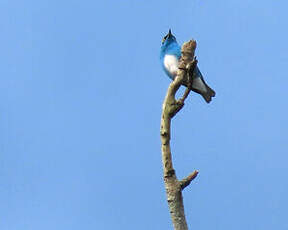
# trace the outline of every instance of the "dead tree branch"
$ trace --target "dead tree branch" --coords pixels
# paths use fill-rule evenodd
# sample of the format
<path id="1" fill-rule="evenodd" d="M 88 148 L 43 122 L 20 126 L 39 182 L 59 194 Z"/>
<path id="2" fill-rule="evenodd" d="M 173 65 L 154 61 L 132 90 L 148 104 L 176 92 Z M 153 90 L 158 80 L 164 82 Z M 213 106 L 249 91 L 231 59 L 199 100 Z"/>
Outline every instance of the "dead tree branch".
<path id="1" fill-rule="evenodd" d="M 197 65 L 197 61 L 194 57 L 194 53 L 196 48 L 196 41 L 192 40 L 188 42 L 184 43 L 181 50 L 182 54 L 179 65 L 179 69 L 173 82 L 169 85 L 163 105 L 162 109 L 161 124 L 160 132 L 162 145 L 161 147 L 162 153 L 162 160 L 164 177 L 167 199 L 173 224 L 175 230 L 188 230 L 188 229 L 185 217 L 182 193 L 182 190 L 190 184 L 192 180 L 196 178 L 198 171 L 195 171 L 187 177 L 180 181 L 177 179 L 175 171 L 173 167 L 170 145 L 170 141 L 171 133 L 170 134 L 171 119 L 183 108 L 185 99 L 187 98 L 191 89 L 192 79 L 192 74 Z M 179 100 L 175 99 L 175 95 L 182 84 L 187 85 L 184 95 Z"/>

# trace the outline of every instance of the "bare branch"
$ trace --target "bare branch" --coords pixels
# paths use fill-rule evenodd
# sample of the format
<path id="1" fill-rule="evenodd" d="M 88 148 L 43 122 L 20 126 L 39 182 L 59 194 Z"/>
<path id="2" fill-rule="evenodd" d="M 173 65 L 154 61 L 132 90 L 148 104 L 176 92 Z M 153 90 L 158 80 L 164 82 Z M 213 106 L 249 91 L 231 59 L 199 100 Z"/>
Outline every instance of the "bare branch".
<path id="1" fill-rule="evenodd" d="M 182 193 L 183 188 L 189 185 L 193 179 L 197 176 L 198 172 L 196 171 L 183 180 L 178 182 L 174 168 L 173 169 L 172 156 L 170 146 L 170 139 L 171 135 L 170 131 L 171 123 L 171 119 L 183 108 L 185 99 L 187 98 L 191 89 L 192 79 L 192 75 L 197 65 L 197 61 L 194 57 L 194 52 L 196 48 L 196 41 L 191 40 L 188 42 L 184 43 L 181 50 L 182 54 L 179 64 L 177 75 L 174 80 L 169 86 L 164 101 L 162 109 L 161 124 L 160 132 L 162 145 L 161 147 L 162 153 L 162 159 L 164 179 L 168 203 L 171 216 L 174 227 L 175 230 L 188 230 L 184 212 L 184 209 Z M 187 89 L 181 99 L 177 100 L 175 98 L 176 93 L 182 84 L 186 85 Z"/>
<path id="2" fill-rule="evenodd" d="M 182 180 L 180 182 L 181 189 L 184 190 L 184 188 L 188 186 L 191 182 L 193 180 L 197 177 L 198 173 L 198 171 L 196 170 L 188 176 Z"/>
<path id="3" fill-rule="evenodd" d="M 192 78 L 194 70 L 196 67 L 198 62 L 196 58 L 195 56 L 194 59 L 191 63 L 191 66 L 190 63 L 188 64 L 186 68 L 187 68 L 187 86 L 185 91 L 181 99 L 179 99 L 180 103 L 183 103 L 184 105 L 184 102 L 188 96 L 191 90 L 192 86 L 193 78 Z"/>

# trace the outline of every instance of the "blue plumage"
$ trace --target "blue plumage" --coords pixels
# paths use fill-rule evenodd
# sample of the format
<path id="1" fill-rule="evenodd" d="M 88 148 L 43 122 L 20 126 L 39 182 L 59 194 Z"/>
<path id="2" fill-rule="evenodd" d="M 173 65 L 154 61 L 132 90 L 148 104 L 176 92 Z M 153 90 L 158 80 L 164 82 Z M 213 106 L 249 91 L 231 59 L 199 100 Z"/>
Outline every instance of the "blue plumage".
<path id="1" fill-rule="evenodd" d="M 178 67 L 180 56 L 181 58 L 181 48 L 178 44 L 175 37 L 172 34 L 170 29 L 169 32 L 163 39 L 160 54 L 160 58 L 162 66 L 166 74 L 173 80 L 177 74 Z M 212 100 L 210 98 L 215 96 L 215 92 L 206 84 L 202 75 L 198 67 L 196 67 L 192 77 L 192 90 L 202 95 L 202 96 L 208 104 Z"/>

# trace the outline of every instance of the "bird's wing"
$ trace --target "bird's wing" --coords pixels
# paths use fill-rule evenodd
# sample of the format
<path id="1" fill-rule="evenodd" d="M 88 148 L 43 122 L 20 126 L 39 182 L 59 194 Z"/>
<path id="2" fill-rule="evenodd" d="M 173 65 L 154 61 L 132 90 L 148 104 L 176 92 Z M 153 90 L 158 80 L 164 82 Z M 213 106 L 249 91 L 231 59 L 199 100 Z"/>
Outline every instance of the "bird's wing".
<path id="1" fill-rule="evenodd" d="M 193 79 L 192 85 L 192 89 L 193 88 L 201 92 L 201 93 L 205 93 L 207 90 L 206 84 L 204 83 L 203 78 L 198 77 L 198 78 Z"/>
<path id="2" fill-rule="evenodd" d="M 193 77 L 192 86 L 192 90 L 202 95 L 206 102 L 209 103 L 211 100 L 215 95 L 216 94 L 214 90 L 209 87 L 206 83 L 198 67 L 199 66 L 197 66 L 194 72 Z"/>

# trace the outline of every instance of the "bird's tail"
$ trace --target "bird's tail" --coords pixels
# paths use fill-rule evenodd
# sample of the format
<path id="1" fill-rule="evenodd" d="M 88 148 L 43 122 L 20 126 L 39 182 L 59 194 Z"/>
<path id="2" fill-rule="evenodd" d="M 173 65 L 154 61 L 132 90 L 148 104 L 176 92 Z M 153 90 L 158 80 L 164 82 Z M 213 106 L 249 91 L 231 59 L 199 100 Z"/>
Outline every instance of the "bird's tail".
<path id="1" fill-rule="evenodd" d="M 203 79 L 203 81 L 206 87 L 206 92 L 201 92 L 202 97 L 204 98 L 207 103 L 211 103 L 210 102 L 212 99 L 213 96 L 214 98 L 216 94 L 214 90 L 209 87 L 204 81 Z"/>

